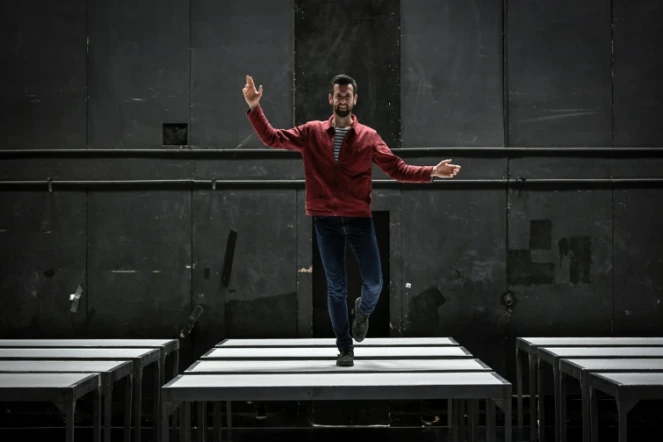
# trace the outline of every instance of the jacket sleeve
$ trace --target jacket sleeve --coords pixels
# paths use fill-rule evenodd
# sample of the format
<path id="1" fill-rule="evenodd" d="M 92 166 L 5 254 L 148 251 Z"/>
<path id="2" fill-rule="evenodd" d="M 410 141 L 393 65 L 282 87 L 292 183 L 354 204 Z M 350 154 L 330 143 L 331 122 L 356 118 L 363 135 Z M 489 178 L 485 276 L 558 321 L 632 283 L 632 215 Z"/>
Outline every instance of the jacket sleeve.
<path id="1" fill-rule="evenodd" d="M 390 177 L 400 182 L 419 183 L 428 183 L 433 181 L 431 174 L 434 166 L 422 166 L 408 165 L 399 157 L 393 153 L 376 132 L 373 150 L 373 162 Z"/>
<path id="2" fill-rule="evenodd" d="M 247 110 L 247 117 L 258 137 L 266 146 L 271 147 L 290 150 L 300 151 L 306 146 L 307 132 L 307 128 L 306 124 L 289 129 L 276 129 L 271 126 L 266 117 L 260 105 L 252 110 Z"/>

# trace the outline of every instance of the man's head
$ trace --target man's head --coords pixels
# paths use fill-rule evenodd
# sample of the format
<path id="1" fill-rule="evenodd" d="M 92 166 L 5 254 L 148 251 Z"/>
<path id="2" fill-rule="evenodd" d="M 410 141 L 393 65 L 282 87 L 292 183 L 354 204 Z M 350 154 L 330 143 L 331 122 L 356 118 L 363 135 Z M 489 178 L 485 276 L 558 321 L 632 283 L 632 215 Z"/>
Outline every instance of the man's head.
<path id="1" fill-rule="evenodd" d="M 340 117 L 346 117 L 351 113 L 357 101 L 357 84 L 354 79 L 344 74 L 339 74 L 332 79 L 330 85 L 329 98 L 329 102 L 333 109 L 334 113 Z"/>

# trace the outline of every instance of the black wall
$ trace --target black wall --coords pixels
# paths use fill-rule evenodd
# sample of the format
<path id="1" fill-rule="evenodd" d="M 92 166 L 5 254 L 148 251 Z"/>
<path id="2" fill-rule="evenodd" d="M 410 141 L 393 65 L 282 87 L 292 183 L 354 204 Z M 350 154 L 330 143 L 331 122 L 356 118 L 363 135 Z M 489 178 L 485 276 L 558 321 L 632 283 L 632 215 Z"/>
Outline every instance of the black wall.
<path id="1" fill-rule="evenodd" d="M 663 109 L 663 6 L 658 0 L 437 1 L 423 0 L 218 2 L 209 0 L 71 1 L 63 3 L 32 0 L 2 3 L 0 118 L 0 335 L 9 337 L 177 337 L 195 305 L 205 309 L 193 332 L 182 341 L 184 366 L 224 337 L 304 337 L 316 335 L 314 322 L 314 276 L 318 277 L 310 217 L 304 215 L 303 171 L 297 154 L 266 149 L 256 138 L 247 120 L 241 91 L 246 73 L 264 86 L 263 108 L 276 128 L 328 117 L 327 91 L 330 77 L 343 71 L 359 81 L 358 119 L 374 128 L 410 164 L 432 164 L 449 157 L 464 167 L 457 179 L 428 185 L 374 184 L 374 211 L 387 212 L 384 229 L 389 249 L 389 329 L 392 336 L 451 336 L 513 382 L 513 337 L 527 335 L 659 335 L 663 323 L 660 183 L 618 180 L 662 178 L 663 126 L 659 122 Z M 84 291 L 76 312 L 70 312 L 69 296 L 80 284 Z M 638 146 L 651 150 L 615 151 Z M 376 168 L 375 179 L 388 178 Z"/>

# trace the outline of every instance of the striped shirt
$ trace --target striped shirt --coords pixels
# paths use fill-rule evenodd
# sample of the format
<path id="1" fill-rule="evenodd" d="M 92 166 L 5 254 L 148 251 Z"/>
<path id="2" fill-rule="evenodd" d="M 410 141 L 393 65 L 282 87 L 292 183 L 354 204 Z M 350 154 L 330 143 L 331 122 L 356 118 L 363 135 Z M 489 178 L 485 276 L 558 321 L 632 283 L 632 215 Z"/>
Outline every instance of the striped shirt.
<path id="1" fill-rule="evenodd" d="M 350 128 L 335 128 L 334 141 L 334 156 L 336 161 L 338 161 L 343 140 L 345 136 L 349 129 Z"/>

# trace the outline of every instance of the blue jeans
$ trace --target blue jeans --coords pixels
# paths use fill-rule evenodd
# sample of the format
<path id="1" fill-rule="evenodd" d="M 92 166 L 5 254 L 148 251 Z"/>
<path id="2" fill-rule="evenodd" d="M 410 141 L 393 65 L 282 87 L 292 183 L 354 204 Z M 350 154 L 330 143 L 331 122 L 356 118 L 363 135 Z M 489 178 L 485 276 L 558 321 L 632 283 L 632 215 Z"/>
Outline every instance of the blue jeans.
<path id="1" fill-rule="evenodd" d="M 383 283 L 380 258 L 374 226 L 372 218 L 313 216 L 317 240 L 327 282 L 328 302 L 328 309 L 338 349 L 354 348 L 351 334 L 347 304 L 347 284 L 345 260 L 346 240 L 348 240 L 357 260 L 362 281 L 361 302 L 359 308 L 364 314 L 369 315 L 374 311 L 381 292 Z"/>

